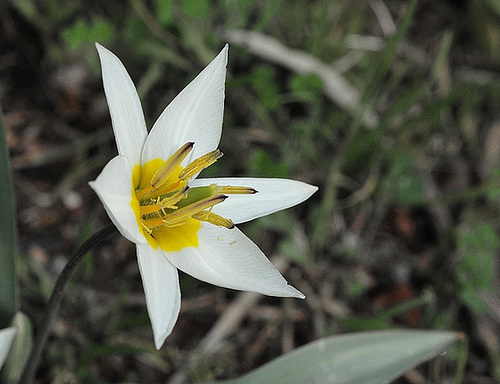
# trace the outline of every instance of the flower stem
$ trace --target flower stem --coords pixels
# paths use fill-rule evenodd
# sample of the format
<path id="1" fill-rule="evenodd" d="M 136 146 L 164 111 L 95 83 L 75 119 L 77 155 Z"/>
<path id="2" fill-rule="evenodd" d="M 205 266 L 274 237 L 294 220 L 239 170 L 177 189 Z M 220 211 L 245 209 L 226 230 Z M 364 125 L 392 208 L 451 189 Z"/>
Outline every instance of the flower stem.
<path id="1" fill-rule="evenodd" d="M 45 310 L 43 319 L 31 353 L 20 380 L 18 384 L 31 384 L 33 380 L 38 367 L 41 355 L 48 338 L 66 286 L 70 279 L 73 272 L 83 259 L 86 254 L 94 247 L 117 231 L 116 227 L 110 223 L 87 239 L 75 252 L 67 263 L 56 281 L 53 291 Z"/>

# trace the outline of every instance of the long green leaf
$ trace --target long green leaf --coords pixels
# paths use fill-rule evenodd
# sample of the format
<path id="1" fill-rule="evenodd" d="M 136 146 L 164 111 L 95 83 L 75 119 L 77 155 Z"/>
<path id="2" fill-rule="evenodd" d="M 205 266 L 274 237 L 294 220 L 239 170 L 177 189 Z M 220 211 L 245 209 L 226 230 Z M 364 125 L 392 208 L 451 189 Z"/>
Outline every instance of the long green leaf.
<path id="1" fill-rule="evenodd" d="M 387 330 L 389 331 L 365 332 L 335 336 L 318 340 L 297 349 L 265 365 L 238 379 L 218 382 L 226 384 L 305 384 L 377 384 L 387 382 L 426 360 L 441 353 L 460 338 L 460 334 L 452 332 L 436 331 L 421 331 Z"/>
<path id="2" fill-rule="evenodd" d="M 15 262 L 16 258 L 16 226 L 15 222 L 13 194 L 11 179 L 11 169 L 10 165 L 6 131 L 3 120 L 3 115 L 0 107 L 0 194 L 0 296 L 0 329 L 8 327 L 11 323 L 17 309 L 17 287 Z"/>

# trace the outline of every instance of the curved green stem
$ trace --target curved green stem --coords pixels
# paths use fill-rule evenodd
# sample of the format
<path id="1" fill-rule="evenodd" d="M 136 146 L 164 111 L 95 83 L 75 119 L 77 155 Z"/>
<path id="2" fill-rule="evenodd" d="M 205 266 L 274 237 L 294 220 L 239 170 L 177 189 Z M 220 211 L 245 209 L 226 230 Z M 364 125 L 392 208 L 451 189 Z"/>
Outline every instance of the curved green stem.
<path id="1" fill-rule="evenodd" d="M 32 384 L 41 356 L 49 335 L 63 295 L 66 286 L 70 279 L 73 272 L 88 252 L 97 245 L 117 231 L 116 227 L 112 224 L 109 224 L 90 237 L 78 248 L 67 263 L 56 281 L 53 291 L 45 310 L 41 326 L 38 332 L 33 349 L 31 353 L 20 380 L 18 384 Z"/>

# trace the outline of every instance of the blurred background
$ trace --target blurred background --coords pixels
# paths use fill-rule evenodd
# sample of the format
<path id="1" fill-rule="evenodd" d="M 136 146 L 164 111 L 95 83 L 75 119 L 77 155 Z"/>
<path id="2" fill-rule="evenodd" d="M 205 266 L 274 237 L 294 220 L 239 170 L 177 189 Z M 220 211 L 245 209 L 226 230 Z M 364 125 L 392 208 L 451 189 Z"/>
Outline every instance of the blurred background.
<path id="1" fill-rule="evenodd" d="M 19 230 L 21 309 L 30 316 L 36 329 L 55 280 L 73 250 L 92 233 L 110 222 L 101 204 L 88 185 L 116 153 L 94 42 L 99 41 L 122 59 L 139 91 L 149 127 L 172 98 L 216 55 L 227 41 L 230 45 L 223 134 L 220 146 L 225 156 L 201 176 L 287 177 L 318 185 L 321 190 L 300 206 L 240 226 L 280 269 L 289 282 L 307 295 L 307 300 L 278 299 L 217 288 L 181 274 L 183 301 L 179 320 L 162 350 L 155 351 L 133 244 L 117 235 L 95 250 L 78 269 L 68 289 L 39 371 L 37 383 L 184 383 L 238 376 L 296 347 L 325 336 L 355 331 L 397 328 L 445 329 L 460 331 L 467 335 L 468 361 L 463 373 L 464 348 L 455 349 L 402 377 L 397 383 L 451 383 L 463 374 L 465 383 L 498 383 L 500 379 L 499 219 L 500 163 L 500 1 L 302 0 L 278 1 L 146 0 L 5 0 L 0 3 L 0 97 L 11 151 Z"/>

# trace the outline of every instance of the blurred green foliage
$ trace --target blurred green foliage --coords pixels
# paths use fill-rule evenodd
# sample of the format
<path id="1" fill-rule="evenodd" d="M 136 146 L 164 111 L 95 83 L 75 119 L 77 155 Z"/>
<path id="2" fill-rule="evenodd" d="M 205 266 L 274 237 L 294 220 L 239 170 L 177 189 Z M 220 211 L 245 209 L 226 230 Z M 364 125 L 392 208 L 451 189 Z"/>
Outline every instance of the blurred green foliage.
<path id="1" fill-rule="evenodd" d="M 400 155 L 393 158 L 388 170 L 388 174 L 385 180 L 385 194 L 389 195 L 394 194 L 397 200 L 398 201 L 403 204 L 415 204 L 421 202 L 424 197 L 424 185 L 418 174 L 414 159 L 407 155 Z"/>
<path id="2" fill-rule="evenodd" d="M 206 17 L 209 15 L 211 6 L 209 0 L 182 0 L 182 9 L 185 14 L 189 17 L 198 18 Z"/>
<path id="3" fill-rule="evenodd" d="M 458 272 L 459 296 L 470 309 L 479 314 L 484 314 L 487 308 L 483 301 L 478 294 L 478 290 L 484 290 L 491 291 L 493 288 L 492 284 L 496 269 L 497 256 L 500 249 L 500 238 L 493 228 L 489 225 L 484 224 L 477 227 L 462 235 L 458 239 L 459 265 Z"/>
<path id="4" fill-rule="evenodd" d="M 84 42 L 88 42 L 92 43 L 96 41 L 103 43 L 105 43 L 109 41 L 114 32 L 112 25 L 103 20 L 94 20 L 91 24 L 81 19 L 79 19 L 70 27 L 66 28 L 61 32 L 64 38 L 73 50 L 75 50 Z"/>

